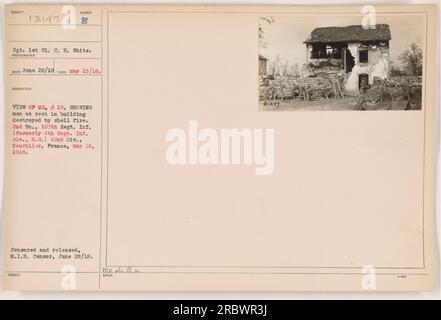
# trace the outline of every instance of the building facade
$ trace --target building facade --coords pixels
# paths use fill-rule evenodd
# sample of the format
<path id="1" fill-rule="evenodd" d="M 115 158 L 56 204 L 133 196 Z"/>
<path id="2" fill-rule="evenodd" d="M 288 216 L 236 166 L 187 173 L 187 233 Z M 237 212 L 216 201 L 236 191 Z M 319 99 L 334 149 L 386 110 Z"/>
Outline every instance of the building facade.
<path id="1" fill-rule="evenodd" d="M 268 63 L 268 59 L 262 55 L 260 53 L 259 56 L 259 75 L 267 75 L 267 71 L 268 67 L 267 65 Z"/>
<path id="2" fill-rule="evenodd" d="M 309 37 L 305 40 L 307 61 L 308 66 L 315 69 L 323 69 L 329 72 L 333 71 L 345 74 L 346 82 L 346 94 L 357 94 L 360 88 L 363 84 L 370 84 L 376 79 L 388 79 L 390 68 L 389 43 L 391 39 L 391 35 L 389 26 L 385 24 L 377 24 L 375 28 L 365 29 L 360 25 L 355 25 L 344 27 L 333 27 L 317 28 L 312 31 Z"/>

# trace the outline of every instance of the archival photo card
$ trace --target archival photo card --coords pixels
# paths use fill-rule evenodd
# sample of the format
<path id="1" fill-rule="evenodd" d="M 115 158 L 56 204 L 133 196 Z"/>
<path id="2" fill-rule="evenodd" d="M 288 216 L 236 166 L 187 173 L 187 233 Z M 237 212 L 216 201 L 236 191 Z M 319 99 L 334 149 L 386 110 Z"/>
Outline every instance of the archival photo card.
<path id="1" fill-rule="evenodd" d="M 5 6 L 5 150 L 3 261 L 1 266 L 4 290 L 88 291 L 224 291 L 249 292 L 338 291 L 342 292 L 397 291 L 432 291 L 439 276 L 436 229 L 436 166 L 439 138 L 437 5 L 326 6 L 59 4 L 38 5 L 12 4 Z M 305 111 L 279 113 L 266 111 Z"/>

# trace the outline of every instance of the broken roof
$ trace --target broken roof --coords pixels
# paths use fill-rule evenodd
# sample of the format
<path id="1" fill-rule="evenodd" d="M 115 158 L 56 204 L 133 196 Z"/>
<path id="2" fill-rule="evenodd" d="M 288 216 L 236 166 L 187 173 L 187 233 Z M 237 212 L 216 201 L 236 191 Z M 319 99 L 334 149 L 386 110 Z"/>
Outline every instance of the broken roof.
<path id="1" fill-rule="evenodd" d="M 303 43 L 314 43 L 321 42 L 325 43 L 338 42 L 346 42 L 369 41 L 387 41 L 391 40 L 391 37 L 389 25 L 385 24 L 377 24 L 375 29 L 365 29 L 360 25 L 353 25 L 345 27 L 330 27 L 316 28 L 312 31 L 310 35 Z"/>

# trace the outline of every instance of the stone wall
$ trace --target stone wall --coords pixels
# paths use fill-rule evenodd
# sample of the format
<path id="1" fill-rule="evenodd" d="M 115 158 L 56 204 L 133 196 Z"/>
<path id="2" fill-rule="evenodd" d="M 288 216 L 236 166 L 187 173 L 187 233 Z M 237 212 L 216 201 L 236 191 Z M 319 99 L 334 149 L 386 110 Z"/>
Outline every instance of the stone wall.
<path id="1" fill-rule="evenodd" d="M 413 87 L 422 87 L 422 77 L 420 76 L 393 76 L 391 77 L 390 78 L 390 82 L 397 85 L 407 85 Z"/>
<path id="2" fill-rule="evenodd" d="M 342 98 L 346 95 L 345 86 L 345 81 L 346 75 L 340 70 L 333 70 L 328 70 L 312 72 L 300 77 L 278 77 L 272 78 L 268 76 L 263 76 L 259 77 L 259 99 L 262 101 L 291 99 L 312 100 L 320 100 L 334 98 Z M 416 103 L 421 102 L 422 82 L 422 78 L 413 76 L 395 76 L 387 80 L 374 76 L 371 93 L 375 94 L 375 88 L 384 87 L 388 88 L 388 92 L 392 93 L 394 99 L 410 99 Z M 355 94 L 359 94 L 358 89 Z"/>
<path id="3" fill-rule="evenodd" d="M 259 81 L 259 96 L 260 100 L 275 100 L 292 99 L 315 100 L 334 98 L 342 98 L 344 95 L 344 76 L 334 72 L 329 73 L 323 72 L 321 73 L 317 73 L 302 77 L 278 77 L 271 79 L 268 77 L 261 77 Z"/>

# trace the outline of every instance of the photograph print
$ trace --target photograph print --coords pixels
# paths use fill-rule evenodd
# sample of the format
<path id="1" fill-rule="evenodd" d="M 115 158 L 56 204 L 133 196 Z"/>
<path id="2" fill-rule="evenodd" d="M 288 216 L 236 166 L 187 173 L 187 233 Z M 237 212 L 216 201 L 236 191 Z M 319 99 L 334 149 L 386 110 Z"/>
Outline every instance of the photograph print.
<path id="1" fill-rule="evenodd" d="M 296 15 L 259 17 L 258 32 L 259 50 L 258 59 L 259 111 L 300 111 L 355 110 L 359 111 L 380 110 L 421 110 L 422 106 L 425 33 L 425 15 L 416 14 L 405 14 L 376 15 L 375 24 L 363 25 L 361 15 L 326 15 L 314 16 Z"/>

